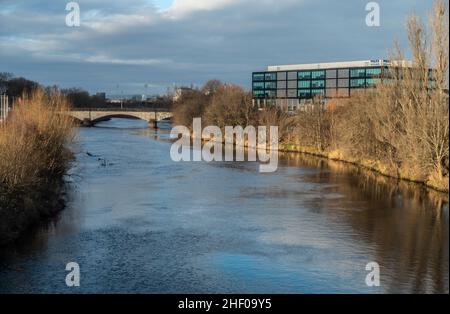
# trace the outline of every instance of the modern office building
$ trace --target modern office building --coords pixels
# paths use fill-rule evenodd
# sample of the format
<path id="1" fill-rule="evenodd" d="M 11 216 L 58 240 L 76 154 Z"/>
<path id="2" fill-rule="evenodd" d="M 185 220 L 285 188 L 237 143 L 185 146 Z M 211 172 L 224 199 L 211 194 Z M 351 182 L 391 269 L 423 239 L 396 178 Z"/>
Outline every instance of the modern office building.
<path id="1" fill-rule="evenodd" d="M 356 61 L 310 64 L 269 66 L 267 71 L 258 72 L 254 72 L 252 76 L 252 91 L 254 104 L 260 107 L 270 104 L 275 104 L 290 111 L 295 111 L 303 104 L 315 97 L 320 96 L 324 99 L 339 97 L 348 97 L 354 92 L 363 89 L 372 87 L 381 81 L 382 77 L 387 77 L 387 72 L 392 63 L 387 60 L 370 60 L 366 61 Z M 396 65 L 410 67 L 412 62 L 406 61 L 395 61 Z"/>

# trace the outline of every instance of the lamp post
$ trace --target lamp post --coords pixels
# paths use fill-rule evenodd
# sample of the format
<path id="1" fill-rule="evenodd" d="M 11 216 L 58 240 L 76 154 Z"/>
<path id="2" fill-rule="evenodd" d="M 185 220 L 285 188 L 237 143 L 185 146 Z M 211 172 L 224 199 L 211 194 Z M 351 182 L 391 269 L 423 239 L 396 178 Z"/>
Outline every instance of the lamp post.
<path id="1" fill-rule="evenodd" d="M 123 99 L 124 101 L 123 96 L 123 90 L 121 90 L 121 103 L 120 101 L 121 106 L 121 110 L 123 110 Z"/>

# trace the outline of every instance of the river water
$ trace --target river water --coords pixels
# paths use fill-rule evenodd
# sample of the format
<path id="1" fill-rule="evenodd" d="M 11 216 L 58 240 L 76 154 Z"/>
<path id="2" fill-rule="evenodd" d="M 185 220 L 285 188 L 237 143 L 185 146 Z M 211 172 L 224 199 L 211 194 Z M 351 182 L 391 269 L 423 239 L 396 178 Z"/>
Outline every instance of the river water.
<path id="1" fill-rule="evenodd" d="M 146 123 L 138 120 L 113 119 L 91 128 L 78 129 L 77 163 L 70 172 L 67 207 L 58 217 L 35 229 L 16 244 L 0 250 L 0 292 L 73 293 L 101 292 L 176 293 L 449 293 L 449 228 L 448 203 L 443 195 L 372 174 L 344 164 L 298 154 L 281 155 L 278 171 L 271 174 L 259 174 L 256 163 L 244 162 L 215 163 L 197 162 L 176 163 L 170 160 L 169 123 L 156 130 L 146 129 Z M 80 287 L 67 287 L 65 281 L 69 261 L 78 263 L 81 270 Z M 380 286 L 368 286 L 366 264 L 376 262 L 380 267 Z"/>

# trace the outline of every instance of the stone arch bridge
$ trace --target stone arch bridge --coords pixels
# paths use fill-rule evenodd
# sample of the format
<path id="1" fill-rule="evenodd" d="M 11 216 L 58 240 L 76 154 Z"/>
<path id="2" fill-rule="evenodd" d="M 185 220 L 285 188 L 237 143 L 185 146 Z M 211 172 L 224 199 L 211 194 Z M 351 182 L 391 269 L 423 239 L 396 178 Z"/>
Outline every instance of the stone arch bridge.
<path id="1" fill-rule="evenodd" d="M 69 111 L 69 115 L 78 120 L 85 126 L 92 126 L 101 121 L 107 120 L 111 118 L 126 118 L 139 119 L 144 120 L 148 122 L 150 126 L 157 128 L 158 121 L 167 120 L 173 117 L 171 112 L 166 109 L 138 108 L 140 109 L 122 108 L 103 108 L 99 109 L 98 108 L 94 109 L 76 109 Z"/>

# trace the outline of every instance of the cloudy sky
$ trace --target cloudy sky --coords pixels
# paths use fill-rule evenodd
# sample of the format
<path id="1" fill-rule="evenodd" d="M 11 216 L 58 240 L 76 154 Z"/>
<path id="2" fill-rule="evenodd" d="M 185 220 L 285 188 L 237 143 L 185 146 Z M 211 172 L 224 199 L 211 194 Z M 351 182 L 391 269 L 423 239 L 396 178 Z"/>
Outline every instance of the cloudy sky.
<path id="1" fill-rule="evenodd" d="M 0 72 L 9 72 L 35 80 L 46 85 L 58 85 L 62 87 L 81 87 L 91 92 L 104 91 L 110 94 L 143 94 L 148 83 L 148 94 L 164 92 L 172 85 L 198 85 L 213 78 L 242 85 L 250 89 L 251 72 L 265 69 L 267 65 L 385 58 L 394 38 L 398 38 L 401 43 L 405 43 L 404 20 L 411 11 L 424 16 L 432 4 L 432 0 L 378 0 L 381 10 L 381 27 L 367 27 L 365 6 L 370 1 L 360 0 L 139 0 L 78 0 L 81 12 L 81 26 L 75 28 L 66 26 L 66 4 L 70 1 L 58 0 L 0 0 Z"/>

